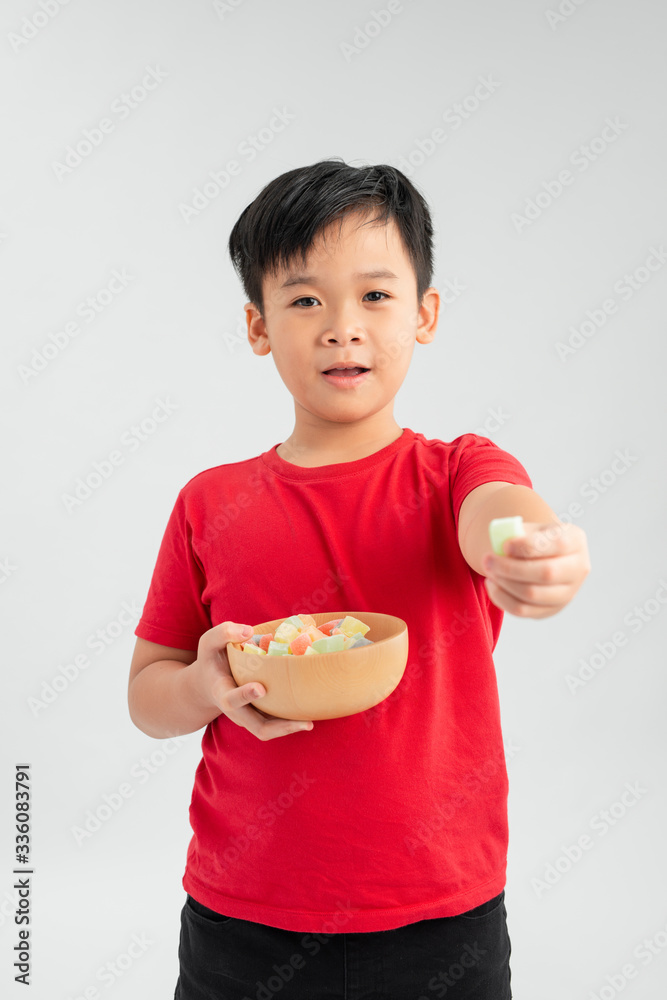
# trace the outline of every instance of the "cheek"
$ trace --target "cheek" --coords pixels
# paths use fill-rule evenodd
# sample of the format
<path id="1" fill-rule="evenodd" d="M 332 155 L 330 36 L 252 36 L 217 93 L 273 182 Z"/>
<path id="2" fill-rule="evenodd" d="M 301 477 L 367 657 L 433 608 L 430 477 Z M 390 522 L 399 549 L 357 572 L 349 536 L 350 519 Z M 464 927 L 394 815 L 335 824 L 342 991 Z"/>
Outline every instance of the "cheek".
<path id="1" fill-rule="evenodd" d="M 407 347 L 398 340 L 394 340 L 392 343 L 388 344 L 384 351 L 379 354 L 376 365 L 379 376 L 385 381 L 391 382 L 402 379 L 409 367 L 412 354 L 412 347 Z"/>
<path id="2" fill-rule="evenodd" d="M 275 365 L 283 379 L 291 382 L 298 381 L 300 373 L 303 368 L 295 354 L 283 345 L 273 345 L 272 350 Z"/>
<path id="3" fill-rule="evenodd" d="M 398 329 L 394 327 L 383 340 L 383 345 L 379 350 L 380 363 L 385 369 L 403 369 L 409 364 L 415 346 L 416 332 L 408 320 L 404 318 Z"/>

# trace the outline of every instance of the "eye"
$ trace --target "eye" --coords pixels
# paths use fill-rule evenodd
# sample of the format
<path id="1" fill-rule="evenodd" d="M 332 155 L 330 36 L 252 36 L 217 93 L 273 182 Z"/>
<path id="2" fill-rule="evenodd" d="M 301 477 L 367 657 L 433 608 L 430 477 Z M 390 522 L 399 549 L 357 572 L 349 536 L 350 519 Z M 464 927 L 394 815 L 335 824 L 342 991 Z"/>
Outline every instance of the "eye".
<path id="1" fill-rule="evenodd" d="M 300 303 L 304 303 L 306 301 L 310 301 L 317 302 L 318 300 L 311 296 L 307 296 L 296 300 L 292 305 L 295 306 L 299 306 Z M 390 296 L 386 293 L 378 291 L 371 291 L 363 297 L 365 298 L 370 295 L 377 296 L 388 299 Z M 378 302 L 383 299 L 372 299 L 371 302 Z M 304 308 L 309 308 L 307 307 L 301 307 Z"/>

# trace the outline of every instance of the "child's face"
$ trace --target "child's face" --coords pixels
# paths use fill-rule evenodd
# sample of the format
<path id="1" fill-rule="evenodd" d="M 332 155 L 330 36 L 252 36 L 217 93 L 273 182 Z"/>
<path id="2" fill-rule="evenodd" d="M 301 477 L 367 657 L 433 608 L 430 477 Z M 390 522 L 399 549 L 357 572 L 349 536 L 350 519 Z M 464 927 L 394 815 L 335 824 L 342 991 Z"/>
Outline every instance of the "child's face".
<path id="1" fill-rule="evenodd" d="M 313 244 L 305 268 L 298 263 L 264 279 L 264 319 L 250 302 L 246 304 L 249 340 L 256 355 L 272 353 L 280 375 L 295 400 L 296 409 L 324 421 L 353 422 L 393 408 L 393 400 L 406 375 L 416 341 L 423 344 L 432 341 L 438 316 L 439 297 L 435 288 L 428 289 L 419 308 L 416 277 L 393 219 L 388 226 L 373 224 L 358 227 L 365 217 L 355 214 L 346 216 L 339 231 L 339 222 Z M 368 373 L 354 383 L 338 384 L 322 373 L 347 361 L 369 369 Z M 362 277 L 359 272 L 391 271 L 391 276 Z"/>

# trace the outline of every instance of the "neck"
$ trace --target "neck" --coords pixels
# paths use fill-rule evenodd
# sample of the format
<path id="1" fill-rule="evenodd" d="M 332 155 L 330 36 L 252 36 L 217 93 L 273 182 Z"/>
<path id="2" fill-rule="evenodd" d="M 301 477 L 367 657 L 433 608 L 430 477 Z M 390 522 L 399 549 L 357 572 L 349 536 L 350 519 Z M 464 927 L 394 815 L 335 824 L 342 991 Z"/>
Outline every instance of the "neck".
<path id="1" fill-rule="evenodd" d="M 378 413 L 358 423 L 317 422 L 297 419 L 291 436 L 277 448 L 277 452 L 280 457 L 294 465 L 309 467 L 357 460 L 371 455 L 392 443 L 402 435 L 402 429 L 391 415 Z"/>

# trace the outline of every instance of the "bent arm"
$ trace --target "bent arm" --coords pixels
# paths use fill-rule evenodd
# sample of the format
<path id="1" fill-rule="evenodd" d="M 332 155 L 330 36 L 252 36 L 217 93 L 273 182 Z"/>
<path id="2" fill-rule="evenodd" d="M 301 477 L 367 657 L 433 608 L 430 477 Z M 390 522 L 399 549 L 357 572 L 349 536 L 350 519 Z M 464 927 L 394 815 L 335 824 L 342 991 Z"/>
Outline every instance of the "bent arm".
<path id="1" fill-rule="evenodd" d="M 168 647 L 137 638 L 131 666 L 128 688 L 129 713 L 133 723 L 142 731 L 152 737 L 160 739 L 189 734 L 205 726 L 221 713 L 221 708 L 205 699 L 197 683 L 197 676 L 194 668 L 197 658 L 197 652 Z"/>

